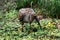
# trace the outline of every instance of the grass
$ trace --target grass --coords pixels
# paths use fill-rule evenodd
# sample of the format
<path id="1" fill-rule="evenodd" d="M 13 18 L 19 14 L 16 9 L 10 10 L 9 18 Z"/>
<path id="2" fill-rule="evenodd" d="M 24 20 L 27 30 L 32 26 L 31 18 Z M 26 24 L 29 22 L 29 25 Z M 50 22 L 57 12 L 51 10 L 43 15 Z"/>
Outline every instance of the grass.
<path id="1" fill-rule="evenodd" d="M 27 24 L 29 23 L 25 24 L 24 32 L 21 32 L 20 26 L 22 26 L 17 22 L 10 22 L 12 21 L 8 22 L 10 21 L 6 22 L 6 25 L 5 23 L 4 28 L 3 26 L 1 30 L 0 28 L 0 39 L 2 40 L 6 39 L 4 40 L 34 40 L 34 39 L 38 40 L 36 39 L 41 40 L 59 40 L 60 38 L 60 30 L 58 29 L 53 29 L 55 28 L 51 29 L 48 29 L 48 28 L 41 30 L 40 30 L 38 25 L 36 24 L 38 23 L 33 23 L 31 24 L 35 26 L 32 27 L 39 29 L 38 30 L 37 32 L 33 32 L 33 30 L 29 35 L 28 32 L 29 24 Z M 47 20 L 46 22 L 48 23 Z M 45 26 L 44 24 L 43 26 Z M 27 27 L 27 31 L 26 29 Z M 44 20 L 45 20 L 45 19 L 44 18 Z M 42 20 L 41 21 L 42 23 Z M 49 28 L 50 28 L 50 27 L 49 26 Z M 56 36 L 58 37 L 55 37 Z"/>
<path id="2" fill-rule="evenodd" d="M 38 23 L 34 23 L 33 21 L 32 25 L 32 28 L 36 28 L 37 30 L 37 32 L 30 31 L 32 32 L 29 34 L 28 35 L 29 28 L 29 24 L 27 23 L 26 25 L 25 23 L 24 32 L 21 32 L 21 27 L 20 29 L 21 25 L 20 22 L 18 20 L 16 14 L 17 16 L 16 12 L 17 13 L 14 9 L 14 11 L 11 10 L 9 13 L 7 11 L 5 17 L 2 21 L 1 19 L 0 25 L 1 29 L 0 27 L 0 40 L 60 40 L 60 30 L 54 27 L 56 26 L 52 24 L 55 23 L 51 20 L 53 19 L 44 19 L 40 20 L 40 23 L 43 29 L 41 30 L 37 24 Z M 54 19 L 56 23 L 57 22 L 60 21 L 60 19 L 58 20 L 59 19 Z"/>

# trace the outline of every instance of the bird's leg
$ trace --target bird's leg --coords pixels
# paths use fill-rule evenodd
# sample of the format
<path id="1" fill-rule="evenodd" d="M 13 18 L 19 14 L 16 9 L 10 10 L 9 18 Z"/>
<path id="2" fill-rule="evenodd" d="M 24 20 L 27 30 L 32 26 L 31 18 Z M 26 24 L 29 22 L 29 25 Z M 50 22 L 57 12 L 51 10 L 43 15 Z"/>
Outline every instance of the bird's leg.
<path id="1" fill-rule="evenodd" d="M 30 31 L 32 29 L 31 24 L 30 22 Z"/>
<path id="2" fill-rule="evenodd" d="M 20 19 L 21 25 L 22 23 L 22 31 L 23 33 L 24 24 L 23 20 L 24 20 L 25 15 L 22 15 Z"/>
<path id="3" fill-rule="evenodd" d="M 24 23 L 22 21 L 22 32 L 24 32 Z"/>
<path id="4" fill-rule="evenodd" d="M 30 25 L 30 27 L 28 31 L 28 33 L 29 35 L 32 31 L 31 23 L 29 23 Z"/>
<path id="5" fill-rule="evenodd" d="M 28 33 L 28 34 L 32 32 L 31 22 L 32 24 L 31 20 L 31 16 L 29 16 L 29 21 L 30 27 Z"/>

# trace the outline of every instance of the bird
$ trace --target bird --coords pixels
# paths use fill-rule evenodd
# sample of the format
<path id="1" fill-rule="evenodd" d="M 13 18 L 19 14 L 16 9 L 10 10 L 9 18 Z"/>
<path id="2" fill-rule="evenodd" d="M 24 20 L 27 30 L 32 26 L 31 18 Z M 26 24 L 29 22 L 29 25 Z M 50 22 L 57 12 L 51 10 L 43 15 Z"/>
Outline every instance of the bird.
<path id="1" fill-rule="evenodd" d="M 38 18 L 37 15 L 32 8 L 22 8 L 20 9 L 19 10 L 18 15 L 18 19 L 22 26 L 22 31 L 23 33 L 24 23 L 29 23 L 30 25 L 30 29 L 32 29 L 31 24 L 35 19 L 36 21 L 40 27 L 41 29 L 41 26 Z"/>

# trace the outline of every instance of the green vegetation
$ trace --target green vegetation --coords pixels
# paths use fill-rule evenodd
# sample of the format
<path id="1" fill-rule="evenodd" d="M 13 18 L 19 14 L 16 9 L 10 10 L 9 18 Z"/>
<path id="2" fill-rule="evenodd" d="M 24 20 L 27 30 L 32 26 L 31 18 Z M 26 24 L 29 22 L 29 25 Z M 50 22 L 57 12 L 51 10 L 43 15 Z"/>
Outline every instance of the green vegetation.
<path id="1" fill-rule="evenodd" d="M 53 21 L 51 19 L 42 19 L 42 20 L 40 20 L 41 26 L 42 26 L 43 30 L 40 30 L 39 26 L 37 25 L 37 23 L 34 23 L 34 22 L 32 23 L 32 28 L 36 28 L 37 29 L 37 32 L 34 32 L 33 31 L 30 34 L 28 34 L 28 30 L 29 30 L 29 24 L 28 23 L 27 24 L 25 24 L 24 32 L 21 32 L 21 28 L 20 27 L 21 27 L 20 22 L 18 21 L 18 18 L 17 18 L 17 11 L 16 10 L 13 10 L 13 11 L 11 10 L 9 12 L 6 12 L 5 18 L 2 19 L 0 23 L 1 26 L 0 26 L 1 28 L 0 28 L 0 39 L 3 40 L 5 39 L 5 40 L 34 40 L 34 39 L 38 39 L 38 40 L 49 40 L 52 39 L 52 40 L 57 40 L 58 39 L 59 40 L 60 38 L 59 38 L 60 37 L 60 32 L 59 29 L 55 29 L 56 28 L 55 25 L 53 25 Z M 55 19 L 55 21 L 59 21 Z M 53 37 L 51 38 L 51 36 Z M 55 36 L 57 36 L 56 38 Z M 57 37 L 58 37 L 58 38 Z"/>
<path id="2" fill-rule="evenodd" d="M 17 7 L 23 7 L 27 6 L 25 7 L 29 6 L 33 8 L 35 7 L 36 8 L 37 7 L 41 9 L 43 13 L 47 15 L 52 17 L 56 17 L 59 18 L 60 12 L 60 0 L 17 0 Z"/>
<path id="3" fill-rule="evenodd" d="M 57 26 L 55 25 L 56 23 L 60 23 L 60 19 L 57 19 L 57 18 L 60 18 L 60 0 L 17 0 L 18 1 L 10 2 L 10 1 L 7 1 L 5 0 L 4 7 L 7 7 L 5 9 L 3 9 L 0 11 L 0 40 L 60 40 L 60 29 L 58 29 L 56 28 Z M 17 7 L 26 7 L 29 6 L 32 7 L 37 14 L 38 11 L 41 11 L 42 14 L 45 15 L 44 17 L 46 16 L 47 18 L 45 19 L 40 20 L 40 24 L 41 24 L 42 28 L 44 28 L 42 30 L 39 28 L 39 25 L 38 26 L 36 22 L 34 22 L 32 23 L 32 28 L 36 28 L 37 29 L 37 32 L 33 32 L 32 30 L 30 34 L 28 34 L 28 31 L 29 31 L 29 26 L 30 26 L 29 23 L 26 23 L 24 28 L 24 32 L 21 32 L 21 25 L 17 17 L 18 11 L 16 10 Z M 28 4 L 30 4 L 28 5 Z M 50 17 L 52 17 L 50 18 Z M 3 0 L 2 0 L 3 1 Z M 49 17 L 49 18 L 48 18 Z M 53 18 L 53 19 L 52 19 Z"/>

